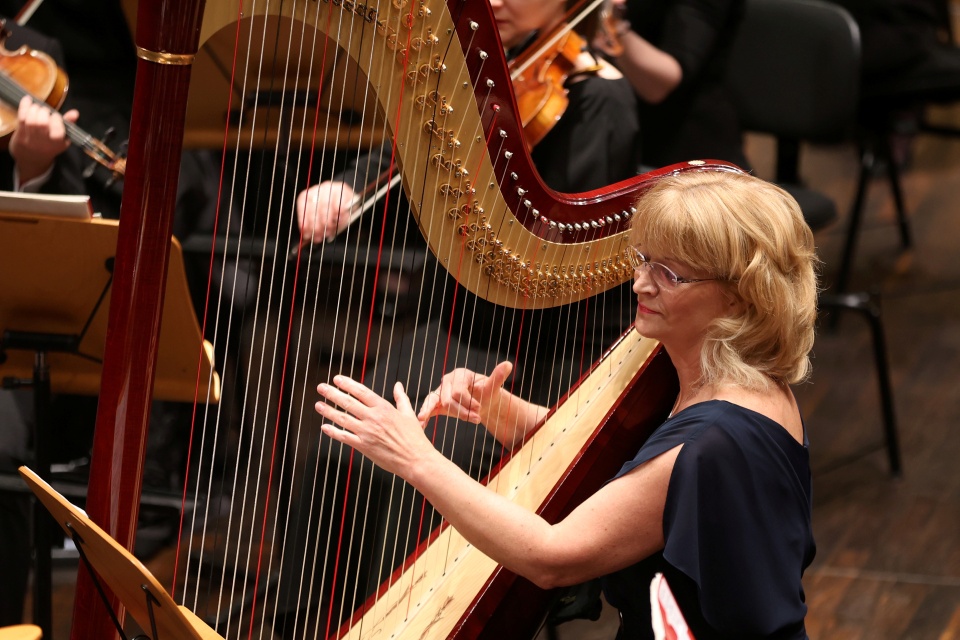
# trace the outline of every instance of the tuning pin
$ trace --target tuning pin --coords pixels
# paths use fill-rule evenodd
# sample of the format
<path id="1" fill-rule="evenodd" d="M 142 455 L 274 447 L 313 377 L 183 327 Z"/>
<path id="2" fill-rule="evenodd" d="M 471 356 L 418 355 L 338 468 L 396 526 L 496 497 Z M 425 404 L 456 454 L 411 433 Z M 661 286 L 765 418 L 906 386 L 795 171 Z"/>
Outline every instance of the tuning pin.
<path id="1" fill-rule="evenodd" d="M 110 176 L 104 183 L 104 187 L 108 189 L 112 187 L 118 180 L 118 179 L 122 178 L 122 174 L 115 172 L 111 172 Z"/>
<path id="2" fill-rule="evenodd" d="M 125 170 L 128 147 L 128 140 L 124 140 L 118 147 L 118 151 L 113 155 L 113 162 L 111 166 L 111 177 L 103 184 L 107 188 L 113 186 L 117 181 L 122 180 Z M 112 134 L 114 128 L 110 128 L 107 134 Z"/>
<path id="3" fill-rule="evenodd" d="M 97 167 L 100 163 L 96 159 L 84 168 L 81 175 L 84 179 L 88 179 L 92 177 Z M 105 147 L 109 147 L 110 138 L 115 134 L 115 127 L 111 126 L 106 129 L 99 142 Z M 105 186 L 109 187 L 109 183 Z"/>
<path id="4" fill-rule="evenodd" d="M 127 153 L 128 151 L 128 141 L 123 141 L 119 146 L 116 154 L 114 160 L 112 176 L 107 183 L 108 189 L 115 181 L 122 179 L 125 173 Z"/>

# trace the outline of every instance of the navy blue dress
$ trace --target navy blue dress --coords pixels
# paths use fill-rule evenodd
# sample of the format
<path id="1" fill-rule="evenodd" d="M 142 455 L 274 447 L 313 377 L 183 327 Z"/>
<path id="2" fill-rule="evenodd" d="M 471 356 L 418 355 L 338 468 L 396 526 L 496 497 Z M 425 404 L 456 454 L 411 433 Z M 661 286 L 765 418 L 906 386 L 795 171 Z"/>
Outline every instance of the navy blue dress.
<path id="1" fill-rule="evenodd" d="M 602 579 L 606 600 L 620 610 L 623 621 L 620 638 L 653 638 L 650 622 L 649 584 L 656 572 L 663 572 L 697 640 L 716 638 L 806 639 L 804 623 L 806 608 L 801 576 L 816 554 L 811 525 L 811 478 L 808 449 L 770 418 L 726 401 L 713 400 L 691 406 L 671 418 L 658 428 L 632 461 L 626 463 L 616 477 L 683 443 L 669 482 L 663 521 L 665 544 L 663 551 Z"/>

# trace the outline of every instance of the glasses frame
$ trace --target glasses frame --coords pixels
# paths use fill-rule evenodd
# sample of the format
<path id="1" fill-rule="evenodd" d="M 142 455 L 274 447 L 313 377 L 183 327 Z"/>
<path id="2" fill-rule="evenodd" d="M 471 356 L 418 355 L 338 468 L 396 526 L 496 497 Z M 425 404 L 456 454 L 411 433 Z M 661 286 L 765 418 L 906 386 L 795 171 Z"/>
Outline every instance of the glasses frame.
<path id="1" fill-rule="evenodd" d="M 651 261 L 635 246 L 629 246 L 627 252 L 628 258 L 635 271 L 638 271 L 645 267 L 651 270 L 651 276 L 654 281 L 660 287 L 670 289 L 676 288 L 682 284 L 689 284 L 708 281 L 714 281 L 723 280 L 723 278 L 686 278 L 679 275 L 671 269 L 662 263 Z"/>

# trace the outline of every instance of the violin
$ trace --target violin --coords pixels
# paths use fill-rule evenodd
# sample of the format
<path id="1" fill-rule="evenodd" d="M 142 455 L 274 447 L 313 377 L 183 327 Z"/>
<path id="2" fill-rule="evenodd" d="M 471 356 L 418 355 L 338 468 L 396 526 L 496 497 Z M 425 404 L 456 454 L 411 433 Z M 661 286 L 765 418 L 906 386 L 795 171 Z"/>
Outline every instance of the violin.
<path id="1" fill-rule="evenodd" d="M 559 120 L 569 105 L 569 101 L 565 84 L 571 73 L 577 69 L 577 62 L 586 42 L 570 28 L 550 46 L 533 48 L 534 55 L 517 59 L 510 69 L 526 145 L 531 149 L 541 141 Z"/>
<path id="2" fill-rule="evenodd" d="M 18 124 L 17 112 L 20 101 L 27 95 L 38 104 L 44 104 L 54 111 L 58 111 L 63 104 L 69 85 L 68 77 L 49 55 L 24 45 L 14 51 L 8 50 L 4 44 L 11 33 L 0 22 L 0 144 L 5 145 Z M 64 120 L 65 131 L 68 138 L 89 156 L 112 172 L 114 180 L 122 177 L 125 171 L 126 159 L 114 152 L 101 141 L 95 138 L 73 123 Z"/>
<path id="3" fill-rule="evenodd" d="M 563 20 L 556 28 L 540 37 L 517 58 L 509 64 L 525 141 L 529 150 L 535 147 L 557 123 L 569 105 L 565 83 L 571 75 L 588 70 L 580 67 L 578 63 L 580 55 L 587 47 L 586 40 L 575 31 L 574 27 L 589 16 L 598 6 L 602 6 L 597 26 L 603 40 L 609 42 L 612 49 L 622 51 L 610 9 L 611 0 L 579 0 L 566 14 Z"/>

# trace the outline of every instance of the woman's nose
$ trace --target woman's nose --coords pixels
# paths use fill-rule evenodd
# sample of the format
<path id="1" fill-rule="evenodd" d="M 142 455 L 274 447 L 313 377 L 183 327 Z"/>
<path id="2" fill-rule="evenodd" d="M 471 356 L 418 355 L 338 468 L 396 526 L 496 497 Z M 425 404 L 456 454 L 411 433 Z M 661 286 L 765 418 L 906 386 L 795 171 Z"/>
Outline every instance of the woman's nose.
<path id="1" fill-rule="evenodd" d="M 658 288 L 652 277 L 652 273 L 650 269 L 643 266 L 634 268 L 634 283 L 632 289 L 635 293 L 640 293 L 643 291 L 653 292 L 658 290 Z"/>

